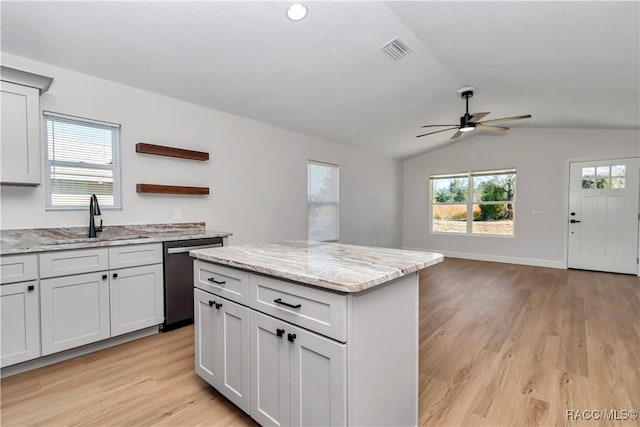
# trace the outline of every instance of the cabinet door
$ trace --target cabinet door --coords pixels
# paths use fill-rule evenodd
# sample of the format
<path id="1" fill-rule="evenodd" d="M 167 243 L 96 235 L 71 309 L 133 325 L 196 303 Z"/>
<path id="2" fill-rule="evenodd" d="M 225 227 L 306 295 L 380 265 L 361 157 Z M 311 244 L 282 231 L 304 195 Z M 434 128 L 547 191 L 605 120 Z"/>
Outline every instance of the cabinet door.
<path id="1" fill-rule="evenodd" d="M 252 310 L 250 314 L 250 373 L 251 405 L 250 416 L 262 425 L 289 425 L 289 348 L 291 344 L 287 339 L 287 332 L 291 329 L 290 325 L 258 313 Z M 277 334 L 282 330 L 281 337 Z"/>
<path id="2" fill-rule="evenodd" d="M 215 343 L 220 354 L 218 359 L 220 374 L 214 380 L 216 389 L 245 412 L 249 413 L 249 309 L 218 297 L 214 306 L 219 317 L 219 326 L 221 330 Z"/>
<path id="3" fill-rule="evenodd" d="M 291 418 L 290 425 L 299 426 L 342 426 L 347 424 L 346 390 L 347 386 L 346 367 L 346 345 L 338 343 L 310 332 L 294 327 L 296 337 L 291 348 L 290 364 Z"/>
<path id="4" fill-rule="evenodd" d="M 215 386 L 217 377 L 219 374 L 219 352 L 215 352 L 216 348 L 215 343 L 219 341 L 219 336 L 221 328 L 219 326 L 219 311 L 215 309 L 216 297 L 219 301 L 220 298 L 205 292 L 198 289 L 194 289 L 194 323 L 195 345 L 195 367 L 196 373 L 211 385 Z"/>
<path id="5" fill-rule="evenodd" d="M 163 323 L 163 273 L 161 264 L 120 269 L 110 271 L 110 302 L 111 336 L 116 336 Z"/>
<path id="6" fill-rule="evenodd" d="M 29 184 L 36 185 L 40 184 L 39 112 L 39 89 L 1 81 L 1 138 L 0 143 L 1 149 L 0 182 L 5 183 Z"/>
<path id="7" fill-rule="evenodd" d="M 46 279 L 40 280 L 41 302 L 42 354 L 46 355 L 109 338 L 110 334 L 109 313 L 109 282 L 107 272 L 99 272 Z"/>
<path id="8" fill-rule="evenodd" d="M 0 286 L 1 341 L 0 346 L 1 351 L 0 366 L 3 367 L 35 358 L 40 356 L 40 315 L 38 307 L 39 302 L 37 280 Z"/>

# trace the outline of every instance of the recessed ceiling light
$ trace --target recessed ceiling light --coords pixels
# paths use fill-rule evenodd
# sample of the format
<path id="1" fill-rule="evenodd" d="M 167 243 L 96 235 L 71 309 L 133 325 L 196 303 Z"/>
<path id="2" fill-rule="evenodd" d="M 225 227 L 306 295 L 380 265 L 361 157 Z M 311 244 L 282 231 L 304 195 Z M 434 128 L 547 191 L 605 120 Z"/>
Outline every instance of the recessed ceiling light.
<path id="1" fill-rule="evenodd" d="M 286 14 L 289 19 L 293 21 L 299 21 L 305 18 L 308 12 L 308 8 L 304 4 L 298 3 L 294 3 L 288 7 Z"/>

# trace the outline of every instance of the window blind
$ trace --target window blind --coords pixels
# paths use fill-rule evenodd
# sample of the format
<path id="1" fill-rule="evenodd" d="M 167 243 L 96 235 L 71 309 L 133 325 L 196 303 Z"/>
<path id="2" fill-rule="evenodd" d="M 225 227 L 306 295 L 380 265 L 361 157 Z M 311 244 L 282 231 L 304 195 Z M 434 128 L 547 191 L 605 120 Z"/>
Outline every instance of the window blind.
<path id="1" fill-rule="evenodd" d="M 338 217 L 339 213 L 338 206 L 338 166 L 319 162 L 310 161 L 308 164 L 308 239 L 318 241 L 338 241 Z"/>
<path id="2" fill-rule="evenodd" d="M 47 210 L 62 209 L 83 209 L 88 207 L 90 195 L 95 193 L 102 208 L 121 209 L 120 154 L 120 125 L 111 123 L 59 114 L 46 111 L 43 113 L 46 150 L 45 164 L 46 186 L 46 206 Z"/>

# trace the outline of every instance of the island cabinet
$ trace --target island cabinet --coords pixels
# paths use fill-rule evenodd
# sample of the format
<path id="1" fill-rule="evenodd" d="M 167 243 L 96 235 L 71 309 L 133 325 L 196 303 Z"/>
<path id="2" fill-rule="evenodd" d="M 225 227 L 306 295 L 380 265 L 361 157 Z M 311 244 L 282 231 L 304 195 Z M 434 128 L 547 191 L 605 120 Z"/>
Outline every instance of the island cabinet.
<path id="1" fill-rule="evenodd" d="M 199 375 L 245 412 L 249 412 L 249 309 L 241 305 L 195 288 L 194 293 L 194 307 L 196 371 Z"/>
<path id="2" fill-rule="evenodd" d="M 163 323 L 163 280 L 161 243 L 49 252 L 40 254 L 39 261 L 41 293 L 42 345 L 42 354 L 47 355 Z"/>
<path id="3" fill-rule="evenodd" d="M 196 373 L 262 425 L 416 425 L 418 420 L 418 274 L 413 272 L 374 287 L 353 292 L 342 292 L 210 262 L 204 257 L 194 260 L 196 360 Z M 206 254 L 225 254 L 220 248 L 191 252 Z"/>
<path id="4" fill-rule="evenodd" d="M 37 255 L 14 255 L 0 258 L 0 312 L 1 316 L 0 355 L 0 368 L 36 358 L 41 355 L 40 336 L 39 289 L 37 277 Z"/>
<path id="5" fill-rule="evenodd" d="M 282 425 L 314 426 L 347 425 L 346 400 L 347 393 L 346 358 L 346 345 L 334 341 L 252 310 L 250 317 L 250 332 L 251 416 L 262 425 Z"/>

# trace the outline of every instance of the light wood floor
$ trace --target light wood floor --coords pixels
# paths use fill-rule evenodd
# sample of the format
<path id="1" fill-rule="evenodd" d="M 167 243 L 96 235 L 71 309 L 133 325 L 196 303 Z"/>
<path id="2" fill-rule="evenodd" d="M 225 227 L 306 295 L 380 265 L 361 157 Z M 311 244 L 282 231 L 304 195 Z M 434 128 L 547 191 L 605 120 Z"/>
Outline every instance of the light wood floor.
<path id="1" fill-rule="evenodd" d="M 425 426 L 610 425 L 639 426 L 640 421 L 567 421 L 565 410 L 640 410 L 640 282 L 638 277 L 579 271 L 570 271 L 464 260 L 450 259 L 421 273 L 420 287 L 420 424 Z M 193 327 L 186 327 L 5 379 L 1 383 L 1 422 L 3 426 L 26 425 L 144 426 L 255 425 L 253 421 L 196 376 L 193 371 Z"/>

